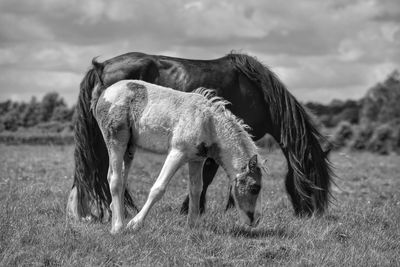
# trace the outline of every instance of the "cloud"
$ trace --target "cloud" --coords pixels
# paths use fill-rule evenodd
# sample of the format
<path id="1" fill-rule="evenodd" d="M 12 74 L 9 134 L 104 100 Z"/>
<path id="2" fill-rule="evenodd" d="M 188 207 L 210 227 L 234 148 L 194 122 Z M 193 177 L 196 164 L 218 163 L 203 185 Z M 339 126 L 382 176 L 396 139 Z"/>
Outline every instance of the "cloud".
<path id="1" fill-rule="evenodd" d="M 374 20 L 382 22 L 392 22 L 399 23 L 400 21 L 400 3 L 396 0 L 383 0 L 379 2 L 377 14 L 373 17 Z"/>
<path id="2" fill-rule="evenodd" d="M 245 52 L 255 56 L 276 71 L 292 92 L 302 100 L 329 101 L 333 98 L 361 97 L 364 92 L 392 68 L 400 68 L 400 28 L 398 0 L 352 0 L 321 1 L 311 0 L 300 1 L 288 0 L 284 3 L 272 1 L 251 0 L 245 1 L 187 1 L 181 0 L 161 1 L 117 1 L 95 0 L 84 1 L 24 0 L 17 1 L 3 0 L 0 5 L 0 100 L 19 95 L 21 99 L 27 99 L 31 95 L 39 95 L 51 90 L 60 90 L 71 104 L 77 97 L 79 81 L 88 67 L 92 58 L 99 55 L 102 60 L 131 51 L 139 51 L 154 54 L 164 54 L 180 57 L 209 59 L 222 56 L 233 49 Z"/>
<path id="3" fill-rule="evenodd" d="M 77 89 L 82 75 L 80 75 L 69 72 L 60 72 L 56 71 L 54 72 L 27 70 L 20 70 L 17 72 L 13 70 L 4 70 L 0 78 L 0 83 L 2 87 L 1 94 L 3 100 L 8 99 L 12 97 L 14 100 L 23 101 L 29 100 L 33 96 L 41 97 L 48 92 L 58 92 L 69 101 L 70 104 L 75 103 L 77 95 Z M 3 96 L 7 96 L 7 98 L 3 98 Z"/>

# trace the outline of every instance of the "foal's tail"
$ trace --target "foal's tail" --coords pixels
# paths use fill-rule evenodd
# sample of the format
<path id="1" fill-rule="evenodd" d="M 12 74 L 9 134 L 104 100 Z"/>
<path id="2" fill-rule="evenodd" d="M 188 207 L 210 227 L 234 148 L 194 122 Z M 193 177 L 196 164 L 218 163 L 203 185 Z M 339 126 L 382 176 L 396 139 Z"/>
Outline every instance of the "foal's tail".
<path id="1" fill-rule="evenodd" d="M 75 143 L 75 147 L 74 156 L 75 160 L 74 181 L 73 186 L 77 187 L 78 197 L 78 212 L 80 217 L 85 217 L 92 212 L 87 210 L 86 195 L 90 198 L 91 203 L 95 205 L 97 209 L 97 213 L 96 217 L 101 220 L 105 214 L 105 211 L 110 211 L 111 196 L 107 179 L 108 166 L 109 162 L 108 153 L 100 130 L 94 117 L 91 109 L 93 104 L 92 97 L 97 98 L 101 92 L 98 90 L 94 91 L 94 87 L 103 88 L 102 74 L 103 68 L 102 64 L 93 59 L 92 64 L 92 68 L 88 70 L 80 85 L 80 91 L 76 108 L 75 119 L 75 129 L 74 133 Z M 137 210 L 128 191 L 125 191 L 125 203 L 130 207 Z"/>
<path id="2" fill-rule="evenodd" d="M 230 56 L 235 67 L 238 70 L 261 88 L 267 105 L 269 109 L 269 116 L 272 123 L 268 132 L 274 137 L 281 147 L 288 162 L 288 172 L 285 183 L 287 191 L 290 196 L 296 215 L 310 215 L 315 212 L 323 214 L 329 203 L 331 179 L 332 171 L 327 156 L 328 152 L 323 151 L 319 142 L 327 142 L 326 138 L 316 129 L 310 117 L 302 106 L 290 93 L 274 73 L 254 58 L 246 55 L 232 54 Z"/>

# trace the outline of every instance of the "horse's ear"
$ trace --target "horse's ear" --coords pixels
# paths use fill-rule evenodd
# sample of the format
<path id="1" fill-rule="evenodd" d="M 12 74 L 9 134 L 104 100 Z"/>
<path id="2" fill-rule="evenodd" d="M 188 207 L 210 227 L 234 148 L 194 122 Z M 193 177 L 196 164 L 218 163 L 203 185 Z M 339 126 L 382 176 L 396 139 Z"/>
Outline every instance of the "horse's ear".
<path id="1" fill-rule="evenodd" d="M 258 158 L 257 160 L 257 155 L 254 155 L 254 157 L 253 155 L 249 161 L 248 166 L 250 171 L 255 170 L 257 166 Z"/>

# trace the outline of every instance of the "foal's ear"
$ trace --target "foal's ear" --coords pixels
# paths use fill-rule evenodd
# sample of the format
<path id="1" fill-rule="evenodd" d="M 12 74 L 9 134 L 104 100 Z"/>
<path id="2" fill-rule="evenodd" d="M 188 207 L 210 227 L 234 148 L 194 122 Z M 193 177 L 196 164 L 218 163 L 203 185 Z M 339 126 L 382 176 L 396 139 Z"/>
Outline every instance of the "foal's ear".
<path id="1" fill-rule="evenodd" d="M 258 158 L 257 160 L 257 155 L 254 155 L 254 157 L 253 155 L 249 161 L 248 166 L 250 171 L 255 170 L 257 166 Z"/>

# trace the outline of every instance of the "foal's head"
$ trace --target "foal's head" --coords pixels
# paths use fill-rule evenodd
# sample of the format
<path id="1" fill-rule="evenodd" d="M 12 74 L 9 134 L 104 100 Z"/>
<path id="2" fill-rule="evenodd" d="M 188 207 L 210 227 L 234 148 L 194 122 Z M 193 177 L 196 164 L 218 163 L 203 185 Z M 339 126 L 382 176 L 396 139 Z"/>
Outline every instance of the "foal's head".
<path id="1" fill-rule="evenodd" d="M 238 174 L 234 180 L 232 192 L 236 205 L 238 211 L 242 220 L 242 222 L 250 226 L 257 226 L 260 220 L 261 212 L 261 198 L 260 194 L 261 188 L 261 181 L 262 175 L 260 167 L 258 166 L 257 155 L 254 155 L 249 161 L 242 169 L 242 172 Z"/>

